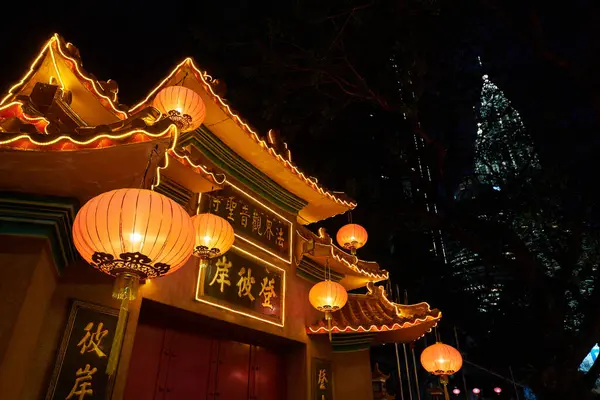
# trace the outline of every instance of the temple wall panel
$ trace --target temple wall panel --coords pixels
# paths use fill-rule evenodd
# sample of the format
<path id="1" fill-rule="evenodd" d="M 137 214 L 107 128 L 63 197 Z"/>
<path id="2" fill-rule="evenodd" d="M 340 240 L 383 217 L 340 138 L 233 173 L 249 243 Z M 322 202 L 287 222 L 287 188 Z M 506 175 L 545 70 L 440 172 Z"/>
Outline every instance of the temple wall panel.
<path id="1" fill-rule="evenodd" d="M 367 350 L 351 352 L 337 352 L 333 354 L 333 358 L 334 398 L 339 400 L 344 399 L 373 400 L 373 391 L 371 377 L 370 352 Z"/>
<path id="2" fill-rule="evenodd" d="M 31 238 L 3 237 L 0 253 L 0 269 L 2 273 L 1 291 L 2 295 L 1 310 L 1 340 L 3 351 L 0 367 L 0 398 L 13 399 L 38 398 L 29 396 L 25 393 L 32 387 L 39 388 L 42 381 L 29 373 L 35 364 L 39 349 L 37 345 L 38 339 L 50 333 L 45 324 L 45 319 L 56 285 L 56 268 L 48 251 L 46 240 Z"/>

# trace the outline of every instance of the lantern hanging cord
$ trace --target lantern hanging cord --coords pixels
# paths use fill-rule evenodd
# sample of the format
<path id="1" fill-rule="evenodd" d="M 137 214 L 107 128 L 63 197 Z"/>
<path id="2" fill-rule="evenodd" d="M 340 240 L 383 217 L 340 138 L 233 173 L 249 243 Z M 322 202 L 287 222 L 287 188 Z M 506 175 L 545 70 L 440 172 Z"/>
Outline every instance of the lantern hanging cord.
<path id="1" fill-rule="evenodd" d="M 188 75 L 188 72 L 186 72 L 184 76 L 178 81 L 173 85 L 175 86 L 180 86 L 184 82 Z"/>
<path id="2" fill-rule="evenodd" d="M 155 146 L 150 153 L 148 157 L 148 161 L 143 174 L 142 181 L 141 180 L 140 188 L 144 189 L 146 185 L 146 180 L 149 169 L 152 163 L 153 156 L 156 154 L 156 155 L 160 154 L 158 152 L 158 145 L 155 145 Z"/>

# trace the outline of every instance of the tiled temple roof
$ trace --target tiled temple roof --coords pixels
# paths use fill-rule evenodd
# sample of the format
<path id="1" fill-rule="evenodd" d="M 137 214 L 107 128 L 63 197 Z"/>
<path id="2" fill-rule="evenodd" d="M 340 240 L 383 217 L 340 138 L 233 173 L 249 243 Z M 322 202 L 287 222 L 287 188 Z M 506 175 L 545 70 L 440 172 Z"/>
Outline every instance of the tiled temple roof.
<path id="1" fill-rule="evenodd" d="M 332 334 L 357 333 L 378 333 L 375 340 L 379 342 L 409 342 L 418 339 L 436 325 L 441 318 L 441 312 L 436 309 L 431 309 L 427 303 L 420 303 L 412 305 L 404 305 L 391 302 L 386 296 L 383 286 L 375 286 L 372 282 L 367 285 L 369 293 L 365 295 L 357 294 L 349 294 L 347 304 L 340 310 L 332 314 Z M 328 334 L 328 322 L 323 318 L 308 328 L 308 334 Z"/>

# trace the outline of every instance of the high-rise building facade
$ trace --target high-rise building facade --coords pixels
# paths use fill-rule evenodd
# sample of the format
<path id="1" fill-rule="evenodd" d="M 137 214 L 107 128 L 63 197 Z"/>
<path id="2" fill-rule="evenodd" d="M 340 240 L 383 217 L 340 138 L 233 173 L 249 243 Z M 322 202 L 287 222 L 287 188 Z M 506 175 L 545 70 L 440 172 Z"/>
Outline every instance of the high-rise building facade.
<path id="1" fill-rule="evenodd" d="M 479 106 L 475 107 L 477 128 L 474 146 L 474 159 L 473 174 L 464 178 L 454 196 L 455 201 L 469 201 L 486 192 L 502 190 L 504 185 L 529 170 L 540 168 L 538 157 L 534 149 L 532 138 L 528 133 L 518 112 L 502 92 L 490 79 L 488 75 L 483 75 L 483 79 Z M 478 312 L 488 312 L 497 308 L 502 296 L 508 276 L 499 268 L 486 262 L 479 254 L 463 246 L 458 241 L 454 240 L 448 244 L 448 263 L 460 289 L 476 301 Z M 488 215 L 482 213 L 476 216 L 481 220 L 492 220 L 503 222 L 527 235 L 535 235 L 541 232 L 532 228 L 516 218 L 512 221 L 502 221 L 503 215 Z M 509 260 L 514 260 L 514 256 L 509 247 L 501 244 L 502 256 Z"/>

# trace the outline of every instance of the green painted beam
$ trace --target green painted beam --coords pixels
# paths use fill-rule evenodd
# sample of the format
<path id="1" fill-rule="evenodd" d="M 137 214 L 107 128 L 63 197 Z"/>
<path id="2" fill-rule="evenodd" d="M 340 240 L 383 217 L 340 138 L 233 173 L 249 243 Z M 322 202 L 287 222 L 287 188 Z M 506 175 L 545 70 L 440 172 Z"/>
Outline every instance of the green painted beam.
<path id="1" fill-rule="evenodd" d="M 307 258 L 302 258 L 299 264 L 296 269 L 296 274 L 302 278 L 312 283 L 316 283 L 325 279 L 324 271 L 324 267 L 313 261 Z M 335 282 L 339 282 L 345 275 L 338 273 L 334 271 L 331 271 L 331 280 Z"/>
<path id="2" fill-rule="evenodd" d="M 348 352 L 359 351 L 369 349 L 373 340 L 377 333 L 351 333 L 349 334 L 334 334 L 332 340 L 332 348 L 334 352 Z"/>
<path id="3" fill-rule="evenodd" d="M 287 211 L 296 214 L 309 203 L 291 193 L 279 185 L 247 161 L 240 157 L 231 149 L 221 141 L 205 126 L 201 126 L 200 128 L 183 136 L 180 142 L 181 147 L 189 145 L 193 146 L 228 175 L 241 182 L 265 199 Z"/>
<path id="4" fill-rule="evenodd" d="M 0 192 L 0 234 L 27 237 L 46 238 L 49 242 L 50 248 L 53 259 L 59 274 L 69 264 L 77 258 L 77 253 L 72 241 L 72 228 L 79 202 L 75 199 L 10 192 Z"/>

